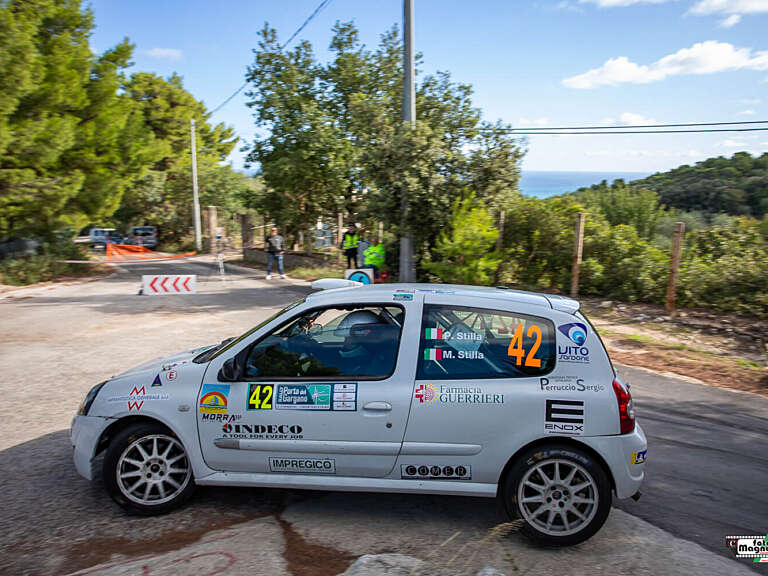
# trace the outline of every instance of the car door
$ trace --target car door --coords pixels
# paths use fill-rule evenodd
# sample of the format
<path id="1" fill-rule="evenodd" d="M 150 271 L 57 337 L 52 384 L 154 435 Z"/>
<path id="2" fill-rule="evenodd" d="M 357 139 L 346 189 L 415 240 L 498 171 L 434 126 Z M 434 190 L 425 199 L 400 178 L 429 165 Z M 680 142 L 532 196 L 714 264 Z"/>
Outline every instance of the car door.
<path id="1" fill-rule="evenodd" d="M 419 356 L 411 413 L 402 453 L 398 463 L 402 479 L 464 480 L 476 482 L 495 483 L 504 464 L 515 451 L 527 441 L 542 435 L 544 422 L 543 401 L 539 396 L 540 377 L 552 371 L 555 363 L 554 324 L 544 316 L 548 310 L 542 306 L 512 303 L 499 299 L 481 299 L 430 293 L 425 299 L 420 333 Z"/>
<path id="2" fill-rule="evenodd" d="M 414 339 L 409 347 L 406 335 L 418 330 L 418 304 L 413 299 L 401 302 L 343 304 L 320 307 L 303 306 L 290 318 L 249 343 L 214 360 L 208 370 L 198 398 L 198 420 L 201 445 L 206 464 L 216 470 L 262 473 L 298 473 L 377 477 L 386 476 L 392 469 L 401 447 L 409 411 L 415 365 Z M 236 382 L 219 381 L 219 371 L 226 361 L 242 359 L 244 367 Z"/>

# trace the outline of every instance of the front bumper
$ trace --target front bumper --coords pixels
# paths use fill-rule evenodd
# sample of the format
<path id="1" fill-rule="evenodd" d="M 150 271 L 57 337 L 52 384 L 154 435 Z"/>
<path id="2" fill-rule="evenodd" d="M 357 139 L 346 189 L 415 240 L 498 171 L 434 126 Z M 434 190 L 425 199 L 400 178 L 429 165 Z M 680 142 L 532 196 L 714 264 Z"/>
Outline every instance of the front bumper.
<path id="1" fill-rule="evenodd" d="M 91 416 L 76 415 L 73 420 L 70 431 L 70 436 L 74 451 L 73 457 L 76 470 L 81 475 L 89 480 L 93 479 L 92 463 L 95 456 L 99 440 L 103 432 L 113 420 L 108 418 Z"/>
<path id="2" fill-rule="evenodd" d="M 581 440 L 590 446 L 604 458 L 614 479 L 616 495 L 618 499 L 629 498 L 638 492 L 645 478 L 645 453 L 647 453 L 647 439 L 642 429 L 638 423 L 631 434 L 612 436 L 602 436 L 581 438 Z M 633 455 L 641 453 L 644 461 L 637 463 L 633 463 Z"/>

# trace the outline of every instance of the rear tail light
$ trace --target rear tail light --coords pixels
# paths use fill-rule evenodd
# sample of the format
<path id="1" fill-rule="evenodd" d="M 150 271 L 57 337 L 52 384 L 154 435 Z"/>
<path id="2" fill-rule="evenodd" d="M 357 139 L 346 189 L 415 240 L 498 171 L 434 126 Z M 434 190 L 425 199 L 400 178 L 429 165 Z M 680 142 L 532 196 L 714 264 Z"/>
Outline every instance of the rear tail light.
<path id="1" fill-rule="evenodd" d="M 620 421 L 620 434 L 627 434 L 633 432 L 635 428 L 635 421 L 633 405 L 631 395 L 628 388 L 617 380 L 613 380 L 613 387 L 616 397 L 618 406 Z"/>

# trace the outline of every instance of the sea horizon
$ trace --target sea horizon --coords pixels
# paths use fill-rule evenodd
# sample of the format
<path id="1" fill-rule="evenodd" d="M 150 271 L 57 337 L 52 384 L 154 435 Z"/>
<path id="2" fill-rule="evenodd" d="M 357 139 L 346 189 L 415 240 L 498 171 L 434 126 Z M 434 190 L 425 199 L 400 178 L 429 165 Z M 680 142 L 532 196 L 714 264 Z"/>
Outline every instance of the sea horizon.
<path id="1" fill-rule="evenodd" d="M 523 195 L 544 198 L 575 191 L 580 188 L 598 184 L 604 180 L 610 183 L 618 179 L 629 181 L 641 179 L 650 176 L 653 172 L 617 171 L 613 172 L 589 171 L 554 171 L 522 170 L 519 187 Z"/>

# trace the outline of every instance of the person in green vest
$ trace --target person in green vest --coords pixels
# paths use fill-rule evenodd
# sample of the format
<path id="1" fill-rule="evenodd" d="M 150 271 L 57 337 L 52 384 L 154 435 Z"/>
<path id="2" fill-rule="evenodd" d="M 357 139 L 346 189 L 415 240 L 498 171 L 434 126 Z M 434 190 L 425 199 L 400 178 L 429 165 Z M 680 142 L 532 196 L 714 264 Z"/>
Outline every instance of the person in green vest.
<path id="1" fill-rule="evenodd" d="M 355 224 L 350 224 L 347 231 L 343 235 L 342 241 L 340 246 L 347 258 L 347 269 L 358 268 L 358 260 L 357 256 L 359 236 Z M 354 261 L 354 266 L 351 265 Z"/>
<path id="2" fill-rule="evenodd" d="M 364 252 L 364 267 L 369 267 L 374 269 L 374 277 L 379 278 L 379 270 L 383 267 L 385 260 L 385 253 L 383 245 L 380 240 L 377 244 L 369 246 Z"/>

